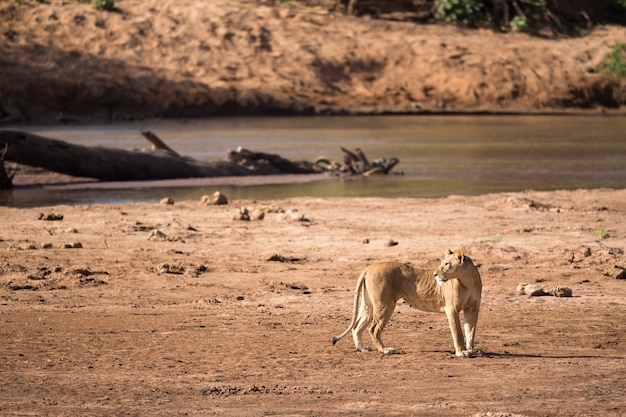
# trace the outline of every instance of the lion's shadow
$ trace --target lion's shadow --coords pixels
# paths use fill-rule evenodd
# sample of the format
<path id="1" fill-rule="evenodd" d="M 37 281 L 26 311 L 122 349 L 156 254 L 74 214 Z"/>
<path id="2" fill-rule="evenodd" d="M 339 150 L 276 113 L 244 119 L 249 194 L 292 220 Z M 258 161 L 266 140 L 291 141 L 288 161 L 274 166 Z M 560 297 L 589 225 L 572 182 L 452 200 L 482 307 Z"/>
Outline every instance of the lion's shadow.
<path id="1" fill-rule="evenodd" d="M 478 359 L 482 358 L 486 359 L 501 358 L 508 358 L 513 359 L 517 358 L 536 359 L 588 359 L 617 360 L 624 359 L 624 357 L 618 356 L 588 355 L 569 355 L 547 354 L 514 353 L 506 352 L 501 353 L 499 352 L 484 351 L 483 355 L 472 357 Z M 442 350 L 433 350 L 432 353 L 446 353 L 454 356 L 454 351 Z"/>

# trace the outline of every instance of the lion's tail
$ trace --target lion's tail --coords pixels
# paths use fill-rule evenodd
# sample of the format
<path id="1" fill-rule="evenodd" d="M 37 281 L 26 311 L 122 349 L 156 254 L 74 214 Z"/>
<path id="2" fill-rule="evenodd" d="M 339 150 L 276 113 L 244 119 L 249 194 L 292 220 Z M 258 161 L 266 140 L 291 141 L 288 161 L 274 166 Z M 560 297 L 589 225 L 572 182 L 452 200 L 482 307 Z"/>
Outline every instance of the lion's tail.
<path id="1" fill-rule="evenodd" d="M 351 331 L 355 325 L 359 308 L 359 304 L 361 297 L 361 293 L 365 283 L 366 269 L 360 275 L 357 281 L 354 297 L 353 312 L 351 321 L 349 325 L 345 331 L 339 335 L 332 337 L 332 344 L 334 345 Z"/>

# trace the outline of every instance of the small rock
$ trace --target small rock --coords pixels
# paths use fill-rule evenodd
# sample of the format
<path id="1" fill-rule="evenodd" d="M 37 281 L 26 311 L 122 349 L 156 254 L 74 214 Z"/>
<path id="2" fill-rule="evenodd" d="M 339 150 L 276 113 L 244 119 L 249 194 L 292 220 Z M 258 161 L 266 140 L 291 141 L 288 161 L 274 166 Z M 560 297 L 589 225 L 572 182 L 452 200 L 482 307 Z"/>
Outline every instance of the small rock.
<path id="1" fill-rule="evenodd" d="M 304 290 L 302 291 L 308 290 L 308 286 L 304 285 L 306 284 L 298 283 L 286 283 L 285 286 L 290 289 L 297 290 Z"/>
<path id="2" fill-rule="evenodd" d="M 206 272 L 208 272 L 208 268 L 206 266 L 202 265 L 197 266 L 195 265 L 189 265 L 185 268 L 184 273 L 185 276 L 194 277 L 198 277 L 202 274 Z"/>
<path id="3" fill-rule="evenodd" d="M 225 195 L 218 191 L 217 191 L 210 196 L 206 196 L 206 195 L 202 197 L 201 202 L 202 204 L 215 205 L 224 205 L 228 204 L 228 199 Z"/>
<path id="4" fill-rule="evenodd" d="M 173 199 L 169 197 L 166 197 L 161 200 L 160 199 L 160 204 L 167 205 L 173 205 L 175 203 Z"/>
<path id="5" fill-rule="evenodd" d="M 607 269 L 603 271 L 603 275 L 616 279 L 626 279 L 626 268 L 619 265 L 613 265 L 613 267 L 611 268 L 607 268 Z"/>
<path id="6" fill-rule="evenodd" d="M 530 284 L 524 283 L 520 283 L 516 288 L 516 293 L 517 291 L 518 295 L 525 295 L 525 288 Z"/>
<path id="7" fill-rule="evenodd" d="M 37 217 L 38 220 L 51 221 L 58 221 L 63 220 L 63 216 L 62 214 L 52 213 L 47 214 L 41 213 L 39 213 Z"/>
<path id="8" fill-rule="evenodd" d="M 534 296 L 543 296 L 547 294 L 541 286 L 533 284 L 519 283 L 515 290 L 521 295 Z"/>
<path id="9" fill-rule="evenodd" d="M 51 243 L 42 243 L 41 246 L 42 249 L 49 249 L 53 248 L 53 244 Z"/>
<path id="10" fill-rule="evenodd" d="M 148 237 L 148 240 L 153 241 L 166 241 L 167 239 L 167 235 L 164 233 L 158 230 L 152 230 Z"/>
<path id="11" fill-rule="evenodd" d="M 369 244 L 370 242 L 370 240 L 368 238 L 364 238 L 366 239 L 363 239 L 362 243 L 365 244 Z"/>
<path id="12" fill-rule="evenodd" d="M 82 243 L 78 242 L 74 242 L 72 243 L 71 244 L 71 248 L 83 248 L 83 247 Z"/>
<path id="13" fill-rule="evenodd" d="M 526 286 L 525 291 L 526 295 L 531 296 L 542 296 L 547 295 L 542 286 L 531 284 Z"/>
<path id="14" fill-rule="evenodd" d="M 297 263 L 303 261 L 303 259 L 295 257 L 287 257 L 277 254 L 275 254 L 266 260 L 269 262 L 273 262 L 292 263 Z"/>
<path id="15" fill-rule="evenodd" d="M 157 266 L 157 271 L 162 274 L 184 274 L 185 270 L 185 268 L 181 266 L 169 265 L 171 264 L 166 263 L 162 263 Z"/>
<path id="16" fill-rule="evenodd" d="M 250 216 L 247 208 L 243 207 L 241 207 L 238 212 L 233 218 L 234 220 L 249 221 L 250 221 Z"/>
<path id="17" fill-rule="evenodd" d="M 390 247 L 398 245 L 398 242 L 391 239 L 390 239 L 386 241 L 385 244 L 386 247 Z"/>
<path id="18" fill-rule="evenodd" d="M 254 209 L 249 215 L 250 219 L 253 220 L 263 220 L 265 216 L 265 212 L 259 209 Z"/>
<path id="19" fill-rule="evenodd" d="M 301 213 L 296 209 L 291 209 L 282 213 L 278 213 L 277 216 L 277 220 L 279 221 L 283 221 L 288 220 L 295 221 L 308 222 L 310 221 L 305 215 Z"/>
<path id="20" fill-rule="evenodd" d="M 568 287 L 556 286 L 547 291 L 547 293 L 553 296 L 560 297 L 572 297 L 573 292 L 571 288 Z"/>

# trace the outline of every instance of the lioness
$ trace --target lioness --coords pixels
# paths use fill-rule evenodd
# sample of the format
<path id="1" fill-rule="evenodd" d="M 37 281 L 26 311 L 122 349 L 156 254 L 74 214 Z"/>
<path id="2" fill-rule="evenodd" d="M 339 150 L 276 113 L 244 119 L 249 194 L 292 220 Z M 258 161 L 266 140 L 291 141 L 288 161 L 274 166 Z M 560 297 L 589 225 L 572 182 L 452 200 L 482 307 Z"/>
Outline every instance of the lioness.
<path id="1" fill-rule="evenodd" d="M 367 328 L 377 350 L 385 354 L 395 353 L 395 348 L 385 347 L 380 335 L 392 314 L 399 299 L 404 299 L 409 305 L 424 311 L 446 313 L 453 338 L 456 356 L 465 357 L 481 355 L 481 351 L 474 349 L 475 330 L 480 307 L 482 286 L 481 277 L 471 259 L 458 250 L 454 252 L 447 250 L 438 269 L 423 270 L 404 264 L 391 262 L 371 264 L 360 275 L 356 286 L 352 319 L 350 324 L 344 332 L 332 339 L 333 345 L 351 331 L 357 351 L 370 351 L 369 347 L 364 346 L 361 339 L 363 331 Z M 463 335 L 459 314 L 461 310 L 463 314 L 466 340 L 463 350 Z"/>

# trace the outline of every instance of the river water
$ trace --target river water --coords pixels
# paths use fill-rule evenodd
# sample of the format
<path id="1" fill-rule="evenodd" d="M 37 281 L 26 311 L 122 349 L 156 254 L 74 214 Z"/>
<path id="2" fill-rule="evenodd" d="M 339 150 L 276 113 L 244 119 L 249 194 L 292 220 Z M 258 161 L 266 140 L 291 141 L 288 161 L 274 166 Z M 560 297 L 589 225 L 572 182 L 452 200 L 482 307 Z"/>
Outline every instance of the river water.
<path id="1" fill-rule="evenodd" d="M 117 203 L 141 201 L 157 201 L 166 196 L 179 200 L 196 199 L 219 190 L 232 199 L 270 199 L 303 196 L 325 196 L 435 197 L 457 194 L 469 195 L 496 192 L 590 188 L 626 188 L 626 117 L 588 116 L 373 116 L 341 117 L 229 118 L 180 121 L 154 121 L 86 126 L 16 127 L 49 137 L 90 146 L 103 146 L 127 149 L 150 147 L 138 131 L 151 130 L 179 153 L 200 160 L 222 159 L 228 151 L 240 146 L 252 150 L 279 154 L 285 158 L 313 160 L 321 154 L 341 162 L 343 156 L 340 146 L 350 149 L 360 147 L 370 159 L 398 157 L 401 163 L 394 169 L 404 174 L 353 179 L 333 179 L 309 183 L 260 186 L 134 187 L 103 190 L 18 189 L 0 192 L 0 204 L 18 207 L 44 206 L 62 204 Z"/>

